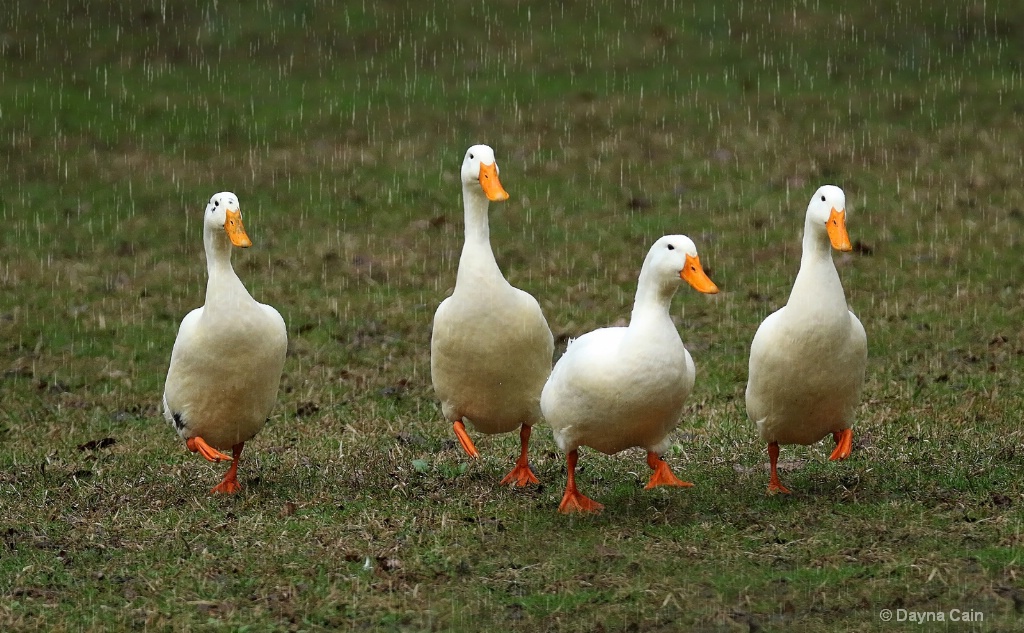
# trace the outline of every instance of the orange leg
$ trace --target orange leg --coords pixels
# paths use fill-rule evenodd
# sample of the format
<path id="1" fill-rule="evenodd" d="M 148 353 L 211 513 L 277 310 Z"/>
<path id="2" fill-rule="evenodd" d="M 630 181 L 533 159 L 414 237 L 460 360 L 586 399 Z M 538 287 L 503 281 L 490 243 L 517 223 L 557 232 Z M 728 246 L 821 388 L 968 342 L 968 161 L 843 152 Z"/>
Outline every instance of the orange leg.
<path id="1" fill-rule="evenodd" d="M 233 456 L 232 462 L 221 483 L 211 489 L 211 494 L 221 493 L 228 494 L 233 494 L 241 490 L 241 486 L 237 479 L 237 469 L 241 453 L 244 446 L 244 442 L 232 446 Z"/>
<path id="2" fill-rule="evenodd" d="M 852 440 L 853 436 L 852 429 L 848 428 L 841 431 L 834 432 L 833 437 L 836 443 L 836 446 L 830 457 L 830 460 L 841 460 L 849 457 L 852 451 Z"/>
<path id="3" fill-rule="evenodd" d="M 187 449 L 193 452 L 198 452 L 206 459 L 211 462 L 226 461 L 232 458 L 210 446 L 202 437 L 197 436 L 186 440 Z"/>
<path id="4" fill-rule="evenodd" d="M 777 472 L 777 463 L 779 452 L 779 446 L 777 442 L 770 442 L 768 445 L 768 451 L 770 459 L 770 481 L 768 487 L 768 494 L 778 494 L 776 493 L 790 494 L 790 490 L 784 487 L 779 480 Z"/>
<path id="5" fill-rule="evenodd" d="M 520 431 L 521 445 L 521 453 L 513 470 L 509 473 L 501 480 L 500 484 L 515 483 L 516 486 L 522 487 L 532 483 L 537 485 L 539 481 L 530 468 L 528 460 L 528 444 L 532 431 L 532 426 L 523 423 Z"/>
<path id="6" fill-rule="evenodd" d="M 575 481 L 575 471 L 578 459 L 578 452 L 575 448 L 567 454 L 567 468 L 568 478 L 565 492 L 559 506 L 559 512 L 565 514 L 569 514 L 578 512 L 583 513 L 596 513 L 602 511 L 604 506 L 579 493 Z"/>
<path id="7" fill-rule="evenodd" d="M 670 486 L 693 487 L 692 483 L 678 479 L 673 473 L 665 460 L 652 451 L 647 451 L 647 464 L 654 470 L 645 488 L 649 489 L 659 486 Z"/>
<path id="8" fill-rule="evenodd" d="M 455 433 L 463 449 L 470 458 L 478 458 L 480 455 L 473 442 L 467 433 L 464 424 L 461 419 L 454 422 L 453 427 Z"/>

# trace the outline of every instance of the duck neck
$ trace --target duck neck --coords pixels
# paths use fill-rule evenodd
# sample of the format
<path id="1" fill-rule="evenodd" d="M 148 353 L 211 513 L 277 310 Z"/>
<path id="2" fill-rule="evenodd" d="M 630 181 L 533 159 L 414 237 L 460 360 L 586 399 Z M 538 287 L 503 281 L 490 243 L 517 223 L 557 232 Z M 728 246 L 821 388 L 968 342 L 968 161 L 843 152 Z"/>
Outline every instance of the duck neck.
<path id="1" fill-rule="evenodd" d="M 231 266 L 231 254 L 232 246 L 226 234 L 221 231 L 205 231 L 204 236 L 204 242 L 208 274 L 208 282 L 205 305 L 215 308 L 227 298 L 240 296 L 238 291 L 248 296 L 247 292 Z"/>
<path id="2" fill-rule="evenodd" d="M 651 323 L 669 323 L 674 328 L 669 313 L 670 303 L 676 291 L 677 284 L 671 284 L 661 283 L 645 265 L 641 271 L 630 322 L 630 326 Z"/>
<path id="3" fill-rule="evenodd" d="M 807 220 L 805 224 L 802 247 L 801 265 L 790 296 L 790 302 L 801 301 L 811 306 L 827 306 L 831 304 L 841 304 L 844 310 L 846 309 L 844 292 L 831 253 L 831 244 L 823 228 Z"/>
<path id="4" fill-rule="evenodd" d="M 494 257 L 489 238 L 488 208 L 490 203 L 477 186 L 463 186 L 464 210 L 465 240 L 460 262 L 459 277 L 469 274 L 502 277 Z"/>

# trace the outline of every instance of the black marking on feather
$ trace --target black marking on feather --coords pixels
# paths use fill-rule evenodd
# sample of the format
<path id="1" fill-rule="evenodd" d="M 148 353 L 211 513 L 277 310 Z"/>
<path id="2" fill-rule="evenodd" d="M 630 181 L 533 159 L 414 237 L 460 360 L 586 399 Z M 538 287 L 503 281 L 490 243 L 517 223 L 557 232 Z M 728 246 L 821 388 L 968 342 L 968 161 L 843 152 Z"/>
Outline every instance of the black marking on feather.
<path id="1" fill-rule="evenodd" d="M 179 431 L 183 430 L 187 425 L 183 418 L 181 414 L 176 412 L 172 412 L 173 426 Z"/>

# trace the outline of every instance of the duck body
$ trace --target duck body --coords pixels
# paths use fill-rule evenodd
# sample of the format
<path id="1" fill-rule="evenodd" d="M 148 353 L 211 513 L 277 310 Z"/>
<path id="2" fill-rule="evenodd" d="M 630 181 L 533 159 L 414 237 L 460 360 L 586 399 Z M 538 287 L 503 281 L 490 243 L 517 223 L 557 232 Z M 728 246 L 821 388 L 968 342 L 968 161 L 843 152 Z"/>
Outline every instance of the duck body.
<path id="1" fill-rule="evenodd" d="M 669 433 L 677 426 L 685 402 L 695 383 L 695 365 L 666 311 L 662 324 L 656 314 L 650 323 L 632 321 L 629 327 L 609 327 L 592 331 L 571 342 L 565 354 L 556 366 L 541 399 L 546 419 L 559 421 L 553 426 L 555 440 L 561 450 L 568 452 L 580 446 L 588 446 L 609 455 L 634 447 L 641 447 L 660 454 L 667 449 Z"/>
<path id="2" fill-rule="evenodd" d="M 450 421 L 462 447 L 471 458 L 480 455 L 465 428 L 467 421 L 475 430 L 488 434 L 504 433 L 520 429 L 521 453 L 514 469 L 501 482 L 519 485 L 538 482 L 527 462 L 527 447 L 532 428 L 540 419 L 540 393 L 550 372 L 554 345 L 553 337 L 539 305 L 534 297 L 508 283 L 496 263 L 489 239 L 488 202 L 508 199 L 508 195 L 500 183 L 492 149 L 485 145 L 476 145 L 468 149 L 461 171 L 464 203 L 465 238 L 453 294 L 441 302 L 434 316 L 431 339 L 431 379 L 445 418 Z"/>
<path id="3" fill-rule="evenodd" d="M 189 313 L 182 322 L 174 345 L 164 393 L 165 415 L 183 439 L 200 436 L 214 448 L 226 450 L 255 436 L 263 427 L 276 402 L 284 361 L 287 339 L 283 317 L 273 308 L 249 298 L 252 303 L 220 308 L 208 304 Z M 254 336 L 252 332 L 266 332 L 268 336 Z M 176 413 L 181 422 L 173 422 Z"/>
<path id="4" fill-rule="evenodd" d="M 163 397 L 163 414 L 190 448 L 213 462 L 230 458 L 219 451 L 231 448 L 235 454 L 229 476 L 212 492 L 236 492 L 239 488 L 235 474 L 242 446 L 262 429 L 276 402 L 287 348 L 287 335 L 284 320 L 276 309 L 253 299 L 230 266 L 231 245 L 248 246 L 250 242 L 242 227 L 236 196 L 227 191 L 211 198 L 204 221 L 204 240 L 208 272 L 208 279 L 205 305 L 189 312 L 181 323 L 172 351 Z M 226 227 L 231 220 L 236 223 L 238 232 L 231 234 Z"/>
<path id="5" fill-rule="evenodd" d="M 808 445 L 817 442 L 828 434 L 850 428 L 854 409 L 860 400 L 866 365 L 866 333 L 859 319 L 847 309 L 842 289 L 835 275 L 839 301 L 826 298 L 824 290 L 790 303 L 769 316 L 759 327 L 751 347 L 747 403 L 749 417 L 757 424 L 760 438 L 768 442 Z"/>
<path id="6" fill-rule="evenodd" d="M 779 444 L 811 445 L 831 433 L 840 445 L 832 458 L 841 459 L 850 454 L 854 410 L 860 401 L 867 361 L 867 339 L 863 324 L 849 309 L 830 249 L 850 250 L 845 224 L 845 196 L 839 187 L 823 186 L 812 198 L 805 223 L 801 265 L 787 304 L 766 318 L 755 333 L 750 352 L 746 401 L 748 417 L 757 427 L 761 439 L 769 443 L 769 451 L 777 453 Z M 777 481 L 773 459 L 771 492 L 788 492 Z"/>
<path id="7" fill-rule="evenodd" d="M 442 302 L 435 315 L 431 349 L 431 369 L 433 385 L 442 407 L 442 414 L 451 421 L 462 419 L 479 431 L 488 434 L 506 433 L 520 428 L 522 424 L 535 425 L 540 419 L 539 395 L 551 366 L 553 338 L 538 304 L 532 296 L 510 285 L 502 279 L 481 283 L 475 274 L 463 275 L 460 268 L 459 279 L 454 294 Z"/>
<path id="8" fill-rule="evenodd" d="M 541 409 L 559 447 L 567 456 L 569 480 L 559 510 L 566 513 L 599 511 L 603 506 L 579 493 L 574 481 L 579 446 L 587 446 L 609 455 L 634 447 L 646 448 L 648 464 L 654 471 L 646 487 L 663 485 L 686 486 L 692 485 L 675 477 L 661 456 L 669 446 L 669 435 L 678 425 L 684 404 L 695 384 L 695 366 L 669 314 L 670 301 L 682 279 L 701 292 L 714 293 L 718 289 L 704 273 L 692 241 L 684 235 L 669 235 L 661 238 L 651 247 L 641 271 L 629 326 L 602 328 L 588 333 L 571 342 L 551 373 L 541 395 Z"/>

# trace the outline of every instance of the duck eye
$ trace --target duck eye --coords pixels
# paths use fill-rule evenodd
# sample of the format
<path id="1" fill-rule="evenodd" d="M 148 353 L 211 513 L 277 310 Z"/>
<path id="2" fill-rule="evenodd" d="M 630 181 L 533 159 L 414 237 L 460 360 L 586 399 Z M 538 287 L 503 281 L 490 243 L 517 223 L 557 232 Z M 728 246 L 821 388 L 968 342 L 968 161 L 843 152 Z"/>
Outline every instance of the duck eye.
<path id="1" fill-rule="evenodd" d="M 218 200 L 216 201 L 215 202 L 215 206 L 219 206 L 219 200 Z"/>
<path id="2" fill-rule="evenodd" d="M 474 153 L 473 155 L 472 152 L 469 156 L 470 159 L 473 160 L 475 159 Z"/>
<path id="3" fill-rule="evenodd" d="M 821 197 L 821 201 L 823 201 L 823 203 L 826 199 L 825 195 L 822 195 Z"/>
<path id="4" fill-rule="evenodd" d="M 674 250 L 674 245 L 670 244 L 668 245 L 667 246 L 668 250 Z"/>

